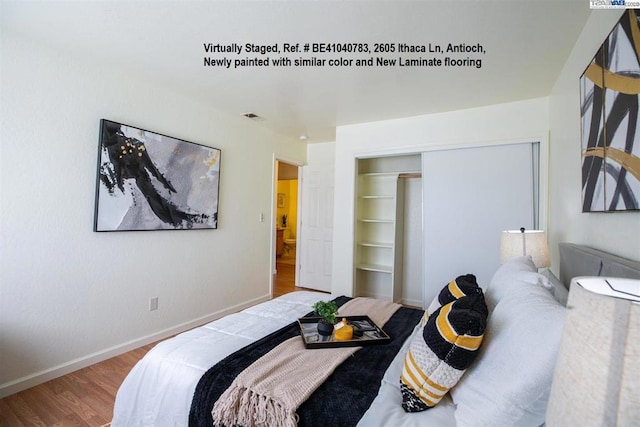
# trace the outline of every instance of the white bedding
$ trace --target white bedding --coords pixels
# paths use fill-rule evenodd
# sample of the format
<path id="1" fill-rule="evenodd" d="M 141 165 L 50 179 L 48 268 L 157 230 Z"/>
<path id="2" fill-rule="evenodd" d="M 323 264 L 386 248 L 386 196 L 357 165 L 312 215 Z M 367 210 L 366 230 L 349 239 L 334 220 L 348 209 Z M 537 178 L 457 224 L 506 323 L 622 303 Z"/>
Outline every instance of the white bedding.
<path id="1" fill-rule="evenodd" d="M 155 426 L 187 426 L 192 397 L 199 379 L 213 365 L 231 353 L 287 325 L 311 311 L 312 304 L 320 299 L 326 299 L 326 294 L 305 291 L 291 293 L 227 316 L 159 343 L 136 364 L 119 389 L 116 397 L 112 427 Z"/>
<path id="2" fill-rule="evenodd" d="M 456 427 L 456 422 L 454 416 L 455 406 L 447 393 L 435 407 L 424 412 L 408 413 L 402 408 L 402 397 L 400 389 L 400 378 L 406 353 L 413 336 L 421 330 L 418 324 L 414 329 L 413 333 L 409 336 L 384 375 L 378 395 L 372 403 L 369 409 L 360 420 L 358 427 Z"/>
<path id="3" fill-rule="evenodd" d="M 199 379 L 213 365 L 231 353 L 289 324 L 310 311 L 312 304 L 320 299 L 327 299 L 327 294 L 306 291 L 291 293 L 257 305 L 181 334 L 158 344 L 140 361 L 136 364 L 117 392 L 112 427 L 156 426 L 187 426 L 192 397 Z M 407 344 L 406 342 L 385 375 L 379 395 L 361 421 L 360 426 L 434 426 L 443 427 L 456 426 L 453 415 L 455 406 L 447 396 L 436 408 L 422 413 L 406 414 L 402 408 L 399 380 Z"/>
<path id="4" fill-rule="evenodd" d="M 485 297 L 490 310 L 485 338 L 477 359 L 454 388 L 433 408 L 423 412 L 407 413 L 403 410 L 399 381 L 408 345 L 421 329 L 415 328 L 385 373 L 377 396 L 360 421 L 359 427 L 409 427 L 418 426 L 445 427 L 492 426 L 501 425 L 538 426 L 544 422 L 556 353 L 563 324 L 565 307 L 560 303 L 566 291 L 538 273 L 530 257 L 518 257 L 504 264 L 497 270 L 485 292 Z M 193 394 L 200 379 L 206 371 L 228 355 L 289 324 L 310 311 L 314 302 L 328 298 L 326 294 L 314 292 L 295 292 L 257 305 L 159 343 L 132 370 L 117 393 L 112 427 L 151 426 L 187 426 Z"/>

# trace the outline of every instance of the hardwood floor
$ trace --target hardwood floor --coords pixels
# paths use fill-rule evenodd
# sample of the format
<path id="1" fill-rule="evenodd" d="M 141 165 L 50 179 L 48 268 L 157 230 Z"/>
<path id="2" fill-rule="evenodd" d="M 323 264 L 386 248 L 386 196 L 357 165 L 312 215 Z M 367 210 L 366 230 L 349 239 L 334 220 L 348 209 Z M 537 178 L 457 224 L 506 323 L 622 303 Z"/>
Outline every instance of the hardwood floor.
<path id="1" fill-rule="evenodd" d="M 295 270 L 296 266 L 294 264 L 286 262 L 286 259 L 285 262 L 276 262 L 276 268 L 277 272 L 273 277 L 273 298 L 287 293 L 307 290 L 319 292 L 318 290 L 295 286 Z"/>
<path id="2" fill-rule="evenodd" d="M 43 426 L 65 427 L 70 426 L 86 426 L 97 427 L 108 426 L 112 418 L 116 392 L 125 377 L 135 364 L 139 360 L 156 344 L 154 343 L 137 349 L 12 395 L 0 400 L 0 427 Z M 273 296 L 275 297 L 304 288 L 295 287 L 295 265 L 289 262 L 277 262 L 277 273 L 274 277 Z"/>
<path id="3" fill-rule="evenodd" d="M 298 290 L 295 286 L 295 265 L 278 262 L 276 264 L 276 269 L 277 273 L 273 275 L 273 298 Z"/>
<path id="4" fill-rule="evenodd" d="M 93 426 L 97 427 L 109 425 L 112 417 L 116 391 L 128 373 L 138 360 L 144 356 L 155 344 L 148 345 L 28 389 L 12 395 L 0 400 L 0 427 L 39 426 Z"/>

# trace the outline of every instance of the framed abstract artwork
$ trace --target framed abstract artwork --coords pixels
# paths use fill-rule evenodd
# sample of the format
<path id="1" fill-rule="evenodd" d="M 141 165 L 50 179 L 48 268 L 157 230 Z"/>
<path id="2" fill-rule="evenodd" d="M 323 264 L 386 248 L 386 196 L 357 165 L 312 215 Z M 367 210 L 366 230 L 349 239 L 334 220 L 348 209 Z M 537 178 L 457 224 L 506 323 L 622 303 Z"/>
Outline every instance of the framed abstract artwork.
<path id="1" fill-rule="evenodd" d="M 100 124 L 100 131 L 94 224 L 94 231 L 183 230 L 196 229 L 216 229 L 218 224 L 219 190 L 221 150 L 160 134 L 109 120 L 103 119 Z"/>
<path id="2" fill-rule="evenodd" d="M 640 25 L 634 9 L 628 9 L 622 16 L 589 65 L 580 80 L 582 147 L 582 212 L 604 212 L 640 210 L 640 126 L 638 113 L 640 102 Z"/>

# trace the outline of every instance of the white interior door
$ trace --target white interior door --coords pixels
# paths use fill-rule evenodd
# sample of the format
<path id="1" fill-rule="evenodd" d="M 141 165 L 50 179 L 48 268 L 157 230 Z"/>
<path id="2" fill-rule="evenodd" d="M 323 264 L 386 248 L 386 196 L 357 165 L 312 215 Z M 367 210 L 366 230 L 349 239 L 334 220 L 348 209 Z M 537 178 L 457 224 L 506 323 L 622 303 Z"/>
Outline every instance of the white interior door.
<path id="1" fill-rule="evenodd" d="M 326 165 L 310 165 L 302 167 L 301 190 L 302 199 L 300 216 L 301 220 L 299 235 L 299 277 L 298 286 L 324 291 L 331 292 L 333 231 L 334 189 L 334 168 Z"/>
<path id="2" fill-rule="evenodd" d="M 444 285 L 459 275 L 470 273 L 475 274 L 481 287 L 485 288 L 499 264 L 500 231 L 508 229 L 533 228 L 534 220 L 534 201 L 533 144 L 524 143 L 427 152 L 423 152 L 423 183 L 425 288 L 423 304 L 427 305 Z"/>

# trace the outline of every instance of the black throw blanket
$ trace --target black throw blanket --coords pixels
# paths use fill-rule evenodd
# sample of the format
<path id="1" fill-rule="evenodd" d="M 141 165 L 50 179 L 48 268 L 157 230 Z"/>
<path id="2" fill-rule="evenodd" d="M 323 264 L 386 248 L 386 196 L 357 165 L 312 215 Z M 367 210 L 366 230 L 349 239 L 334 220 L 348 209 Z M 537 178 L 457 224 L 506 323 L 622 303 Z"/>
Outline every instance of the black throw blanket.
<path id="1" fill-rule="evenodd" d="M 388 344 L 365 346 L 338 367 L 330 377 L 299 407 L 297 412 L 300 418 L 298 425 L 307 427 L 326 426 L 329 419 L 331 425 L 345 426 L 355 426 L 377 395 L 382 377 L 393 359 L 424 313 L 422 310 L 400 307 L 383 328 L 392 339 Z M 211 412 L 215 402 L 232 383 L 236 376 L 259 358 L 286 340 L 300 334 L 298 322 L 294 322 L 233 353 L 219 362 L 207 371 L 197 384 L 189 414 L 189 427 L 212 427 L 213 423 Z M 352 298 L 342 296 L 334 300 L 339 307 Z M 313 316 L 312 312 L 305 316 Z"/>

